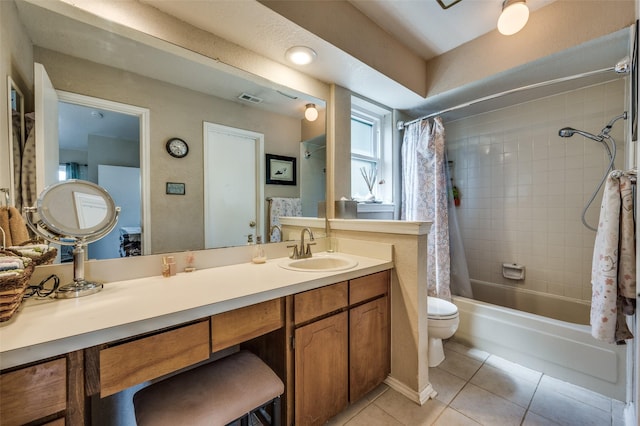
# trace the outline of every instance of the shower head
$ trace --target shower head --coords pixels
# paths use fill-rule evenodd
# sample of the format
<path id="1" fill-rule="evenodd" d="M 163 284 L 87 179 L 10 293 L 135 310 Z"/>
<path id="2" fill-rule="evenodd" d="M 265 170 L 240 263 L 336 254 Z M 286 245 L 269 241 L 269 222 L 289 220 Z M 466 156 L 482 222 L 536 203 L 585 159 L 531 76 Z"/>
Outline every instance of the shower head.
<path id="1" fill-rule="evenodd" d="M 569 127 L 564 128 L 560 129 L 558 133 L 560 137 L 568 138 L 572 136 L 577 133 L 578 134 L 588 138 L 597 142 L 603 142 L 603 136 L 597 136 L 587 132 L 579 130 Z"/>

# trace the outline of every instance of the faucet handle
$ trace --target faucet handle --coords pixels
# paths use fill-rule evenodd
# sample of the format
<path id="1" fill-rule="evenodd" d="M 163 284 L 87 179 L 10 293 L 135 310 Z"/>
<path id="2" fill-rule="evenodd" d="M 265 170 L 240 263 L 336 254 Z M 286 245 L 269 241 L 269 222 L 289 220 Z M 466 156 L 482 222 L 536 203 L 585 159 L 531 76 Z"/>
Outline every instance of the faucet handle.
<path id="1" fill-rule="evenodd" d="M 316 242 L 308 242 L 307 241 L 306 246 L 305 256 L 310 257 L 312 256 L 312 254 L 310 246 L 312 245 L 316 245 Z"/>
<path id="2" fill-rule="evenodd" d="M 293 252 L 292 253 L 289 257 L 292 259 L 299 259 L 298 246 L 294 244 L 295 245 L 288 245 L 287 248 L 293 248 Z"/>

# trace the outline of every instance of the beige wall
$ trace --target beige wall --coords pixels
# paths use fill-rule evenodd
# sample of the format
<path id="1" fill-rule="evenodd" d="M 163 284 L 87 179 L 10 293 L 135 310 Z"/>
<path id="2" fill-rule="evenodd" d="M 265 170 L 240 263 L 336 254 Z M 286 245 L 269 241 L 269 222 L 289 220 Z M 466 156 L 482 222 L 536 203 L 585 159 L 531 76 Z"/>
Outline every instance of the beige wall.
<path id="1" fill-rule="evenodd" d="M 153 253 L 204 248 L 203 131 L 203 121 L 211 122 L 265 134 L 265 152 L 294 157 L 298 157 L 301 134 L 301 122 L 297 119 L 267 112 L 178 87 L 173 85 L 36 47 L 34 59 L 44 65 L 56 89 L 82 94 L 150 109 L 151 209 L 151 225 L 152 249 Z M 181 137 L 189 143 L 191 153 L 183 159 L 175 159 L 166 153 L 165 142 L 172 137 Z M 266 185 L 265 196 L 299 196 L 298 186 Z M 186 183 L 186 195 L 180 197 L 165 195 L 165 182 L 182 182 Z"/>
<path id="2" fill-rule="evenodd" d="M 30 111 L 33 107 L 32 94 L 33 76 L 32 53 L 29 40 L 18 20 L 16 8 L 12 1 L 0 1 L 0 127 L 0 188 L 10 188 L 10 175 L 12 171 L 9 165 L 10 151 L 8 135 L 8 106 L 6 100 L 8 96 L 7 76 L 11 76 L 25 98 L 25 110 Z"/>

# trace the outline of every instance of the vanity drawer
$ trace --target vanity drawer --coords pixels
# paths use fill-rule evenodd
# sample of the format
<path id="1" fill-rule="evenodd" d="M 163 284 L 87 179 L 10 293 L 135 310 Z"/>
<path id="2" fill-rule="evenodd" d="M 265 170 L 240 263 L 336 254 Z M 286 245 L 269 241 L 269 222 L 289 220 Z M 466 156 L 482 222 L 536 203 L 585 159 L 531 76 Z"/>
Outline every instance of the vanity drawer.
<path id="1" fill-rule="evenodd" d="M 300 293 L 294 295 L 294 321 L 296 325 L 310 320 L 343 308 L 348 305 L 348 282 L 344 281 L 339 283 Z"/>
<path id="2" fill-rule="evenodd" d="M 281 298 L 268 301 L 218 314 L 211 317 L 212 352 L 218 351 L 246 341 L 278 329 L 284 327 L 284 319 L 283 302 Z"/>
<path id="3" fill-rule="evenodd" d="M 366 276 L 351 280 L 350 282 L 349 299 L 351 305 L 359 303 L 363 301 L 377 297 L 388 293 L 389 280 L 390 276 L 390 270 L 385 271 Z"/>
<path id="4" fill-rule="evenodd" d="M 164 375 L 192 365 L 209 358 L 209 321 L 202 321 L 197 323 L 124 343 L 100 351 L 100 393 L 101 397 L 109 396 L 132 386 Z"/>
<path id="5" fill-rule="evenodd" d="M 28 367 L 0 375 L 0 409 L 2 425 L 22 425 L 65 410 L 67 397 L 66 368 L 66 358 L 62 358 Z"/>

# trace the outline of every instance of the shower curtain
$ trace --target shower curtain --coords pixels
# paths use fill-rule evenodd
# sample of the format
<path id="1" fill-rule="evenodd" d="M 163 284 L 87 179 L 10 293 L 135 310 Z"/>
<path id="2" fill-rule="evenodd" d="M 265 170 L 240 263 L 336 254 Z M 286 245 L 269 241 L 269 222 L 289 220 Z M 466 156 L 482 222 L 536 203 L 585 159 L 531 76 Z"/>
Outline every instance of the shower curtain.
<path id="1" fill-rule="evenodd" d="M 444 127 L 441 119 L 437 116 L 433 121 L 425 120 L 410 124 L 405 130 L 401 152 L 402 160 L 402 190 L 401 219 L 415 221 L 432 221 L 432 227 L 427 239 L 427 285 L 428 295 L 450 300 L 452 291 L 470 296 L 471 292 L 464 254 L 458 232 L 455 233 L 453 252 L 450 243 L 450 223 L 457 227 L 457 220 L 450 220 L 450 214 L 455 215 L 453 203 L 446 170 L 447 164 L 445 150 Z M 454 280 L 451 274 L 451 252 L 456 255 L 455 268 L 457 274 Z M 462 266 L 458 259 L 462 259 Z"/>

